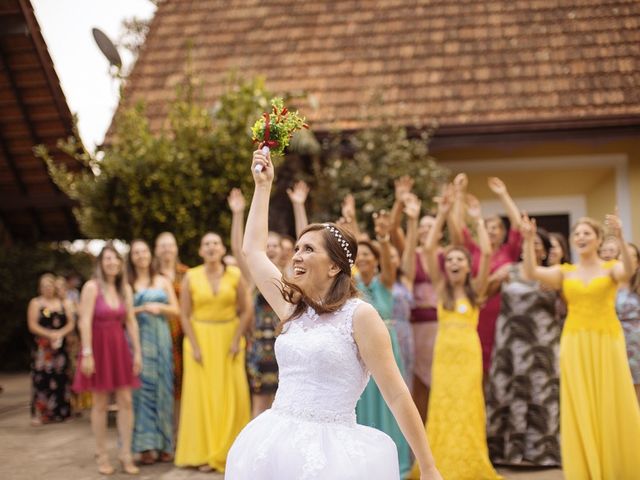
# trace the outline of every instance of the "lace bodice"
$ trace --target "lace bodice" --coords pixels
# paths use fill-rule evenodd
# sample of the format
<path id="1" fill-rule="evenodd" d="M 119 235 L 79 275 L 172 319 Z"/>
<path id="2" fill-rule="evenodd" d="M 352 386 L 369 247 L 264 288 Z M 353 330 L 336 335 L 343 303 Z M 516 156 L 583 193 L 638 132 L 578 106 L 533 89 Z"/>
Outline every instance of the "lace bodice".
<path id="1" fill-rule="evenodd" d="M 369 379 L 369 374 L 359 355 L 352 333 L 353 312 L 363 301 L 356 299 L 349 299 L 342 308 L 333 313 L 318 315 L 310 308 L 301 316 L 287 323 L 275 342 L 275 352 L 279 367 L 279 385 L 273 407 L 276 412 L 303 418 L 311 421 L 355 424 L 355 406 Z"/>

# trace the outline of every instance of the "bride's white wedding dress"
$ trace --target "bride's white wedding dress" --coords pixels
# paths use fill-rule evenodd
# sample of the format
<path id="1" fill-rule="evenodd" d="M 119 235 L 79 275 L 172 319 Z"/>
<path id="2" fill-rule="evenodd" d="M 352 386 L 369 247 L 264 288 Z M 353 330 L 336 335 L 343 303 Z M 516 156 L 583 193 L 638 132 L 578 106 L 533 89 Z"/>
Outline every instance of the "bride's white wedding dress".
<path id="1" fill-rule="evenodd" d="M 400 476 L 396 446 L 389 436 L 378 430 L 356 424 L 355 406 L 369 379 L 369 374 L 360 357 L 352 333 L 353 312 L 364 302 L 351 298 L 338 312 L 318 315 L 312 309 L 286 324 L 283 333 L 276 339 L 275 350 L 279 368 L 279 385 L 273 406 L 248 424 L 238 436 L 228 455 L 225 479 L 232 480 L 398 480 Z"/>

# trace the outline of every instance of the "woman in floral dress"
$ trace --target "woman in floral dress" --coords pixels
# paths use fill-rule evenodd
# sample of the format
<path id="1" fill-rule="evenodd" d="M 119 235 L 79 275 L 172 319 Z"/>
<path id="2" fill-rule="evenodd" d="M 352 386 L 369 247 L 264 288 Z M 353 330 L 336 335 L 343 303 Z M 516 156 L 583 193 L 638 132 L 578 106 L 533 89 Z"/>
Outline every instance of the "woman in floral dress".
<path id="1" fill-rule="evenodd" d="M 56 295 L 55 282 L 55 276 L 51 274 L 45 274 L 40 277 L 39 285 L 40 295 L 31 300 L 28 309 L 28 329 L 34 336 L 35 343 L 32 353 L 31 373 L 32 381 L 31 420 L 33 426 L 47 423 L 64 420 L 71 415 L 70 396 L 69 359 L 65 346 L 65 337 L 75 328 L 75 321 L 70 304 Z"/>

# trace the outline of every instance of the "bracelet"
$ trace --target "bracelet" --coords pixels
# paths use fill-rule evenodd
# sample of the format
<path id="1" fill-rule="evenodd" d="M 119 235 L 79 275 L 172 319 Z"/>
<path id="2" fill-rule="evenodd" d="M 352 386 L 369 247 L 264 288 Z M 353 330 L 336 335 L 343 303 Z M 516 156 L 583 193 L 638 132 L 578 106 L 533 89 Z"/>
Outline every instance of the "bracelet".
<path id="1" fill-rule="evenodd" d="M 82 357 L 87 357 L 92 355 L 93 354 L 92 347 L 83 347 L 81 353 Z"/>

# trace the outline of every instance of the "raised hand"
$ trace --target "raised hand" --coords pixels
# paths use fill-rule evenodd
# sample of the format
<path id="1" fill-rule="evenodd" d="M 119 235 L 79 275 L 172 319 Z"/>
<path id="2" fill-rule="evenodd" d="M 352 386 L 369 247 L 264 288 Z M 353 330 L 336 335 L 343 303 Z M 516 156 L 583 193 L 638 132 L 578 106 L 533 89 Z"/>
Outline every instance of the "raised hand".
<path id="1" fill-rule="evenodd" d="M 442 195 L 434 198 L 437 203 L 438 207 L 438 214 L 446 216 L 452 208 L 454 199 L 453 196 L 453 184 L 447 184 L 442 191 Z"/>
<path id="2" fill-rule="evenodd" d="M 622 223 L 619 217 L 618 213 L 618 209 L 616 206 L 614 214 L 607 214 L 605 217 L 605 226 L 609 231 L 610 234 L 620 240 L 623 240 Z"/>
<path id="3" fill-rule="evenodd" d="M 482 213 L 480 203 L 478 199 L 474 196 L 468 193 L 466 197 L 467 211 L 468 215 L 474 220 L 478 220 L 482 218 Z"/>
<path id="4" fill-rule="evenodd" d="M 404 207 L 403 211 L 409 218 L 413 219 L 417 219 L 420 214 L 421 205 L 421 201 L 415 194 L 411 193 L 407 193 L 404 198 Z"/>
<path id="5" fill-rule="evenodd" d="M 405 202 L 405 197 L 409 192 L 410 194 L 414 184 L 414 179 L 408 175 L 404 175 L 394 181 L 395 191 L 395 197 L 396 201 Z"/>
<path id="6" fill-rule="evenodd" d="M 506 194 L 507 190 L 506 186 L 502 180 L 496 177 L 490 177 L 488 180 L 488 185 L 492 192 L 499 196 Z"/>
<path id="7" fill-rule="evenodd" d="M 520 230 L 522 235 L 525 240 L 533 240 L 537 230 L 536 220 L 529 217 L 527 213 L 523 213 L 520 225 Z"/>
<path id="8" fill-rule="evenodd" d="M 293 189 L 289 188 L 287 189 L 287 193 L 290 200 L 293 204 L 305 204 L 310 189 L 306 182 L 301 180 L 296 182 Z"/>
<path id="9" fill-rule="evenodd" d="M 466 190 L 468 186 L 468 178 L 466 174 L 467 173 L 461 173 L 457 174 L 453 181 L 453 185 L 456 192 L 462 193 L 466 192 Z"/>
<path id="10" fill-rule="evenodd" d="M 234 213 L 244 212 L 246 206 L 246 202 L 244 196 L 239 188 L 233 188 L 227 198 L 228 203 L 230 210 Z"/>
<path id="11" fill-rule="evenodd" d="M 390 213 L 385 210 L 381 210 L 373 213 L 374 227 L 375 233 L 377 238 L 382 239 L 388 239 L 390 234 L 391 224 L 391 220 Z"/>
<path id="12" fill-rule="evenodd" d="M 253 154 L 251 170 L 256 185 L 269 185 L 272 183 L 274 176 L 274 170 L 269 151 L 266 155 L 260 150 L 255 150 Z M 261 172 L 257 172 L 255 167 L 260 164 L 262 168 Z"/>
<path id="13" fill-rule="evenodd" d="M 352 194 L 347 194 L 342 203 L 341 213 L 346 223 L 350 223 L 355 221 L 356 213 L 356 208 L 355 199 Z"/>

